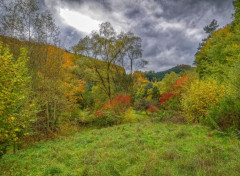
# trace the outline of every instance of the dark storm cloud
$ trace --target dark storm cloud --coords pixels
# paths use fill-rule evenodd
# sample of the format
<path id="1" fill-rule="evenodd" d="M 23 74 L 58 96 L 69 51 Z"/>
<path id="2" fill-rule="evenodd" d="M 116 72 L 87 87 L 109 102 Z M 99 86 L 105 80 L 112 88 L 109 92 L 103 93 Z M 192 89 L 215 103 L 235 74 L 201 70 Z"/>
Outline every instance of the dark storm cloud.
<path id="1" fill-rule="evenodd" d="M 222 27 L 231 22 L 231 17 L 234 11 L 233 9 L 232 0 L 130 0 L 123 0 L 119 1 L 115 0 L 63 0 L 59 1 L 51 0 L 45 0 L 45 5 L 54 12 L 56 19 L 62 30 L 62 38 L 67 38 L 67 42 L 66 46 L 71 46 L 77 43 L 78 40 L 85 35 L 79 31 L 68 26 L 62 22 L 58 12 L 59 12 L 59 8 L 67 8 L 71 10 L 80 11 L 86 15 L 98 20 L 111 22 L 115 28 L 125 31 L 131 31 L 142 38 L 143 42 L 143 58 L 149 61 L 149 64 L 144 70 L 151 70 L 160 71 L 174 66 L 180 64 L 192 64 L 194 60 L 194 56 L 197 50 L 198 45 L 202 38 L 206 37 L 203 30 L 203 27 L 210 23 L 212 19 L 216 19 Z"/>

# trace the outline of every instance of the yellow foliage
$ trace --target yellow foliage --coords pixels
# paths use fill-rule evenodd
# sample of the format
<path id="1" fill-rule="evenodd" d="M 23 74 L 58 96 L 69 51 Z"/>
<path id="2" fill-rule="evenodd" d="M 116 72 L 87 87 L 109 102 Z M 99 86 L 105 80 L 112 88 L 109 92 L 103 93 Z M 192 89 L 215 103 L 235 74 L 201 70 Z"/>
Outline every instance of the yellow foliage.
<path id="1" fill-rule="evenodd" d="M 181 103 L 185 117 L 187 118 L 187 120 L 191 122 L 198 121 L 200 117 L 206 117 L 209 108 L 215 105 L 226 93 L 227 92 L 225 86 L 221 85 L 218 84 L 217 81 L 210 79 L 212 80 L 204 80 L 206 81 L 197 80 L 191 83 L 191 84 L 186 90 L 182 97 Z"/>
<path id="2" fill-rule="evenodd" d="M 125 113 L 123 118 L 123 122 L 125 123 L 134 121 L 135 119 L 136 121 L 136 115 L 133 109 L 131 108 L 129 108 Z"/>

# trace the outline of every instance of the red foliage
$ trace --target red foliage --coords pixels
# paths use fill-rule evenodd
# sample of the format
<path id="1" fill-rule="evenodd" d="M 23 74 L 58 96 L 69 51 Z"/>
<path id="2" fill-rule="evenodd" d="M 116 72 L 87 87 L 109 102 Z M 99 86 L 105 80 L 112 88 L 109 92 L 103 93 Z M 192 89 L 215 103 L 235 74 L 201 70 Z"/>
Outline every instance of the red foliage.
<path id="1" fill-rule="evenodd" d="M 170 92 L 163 94 L 161 98 L 159 99 L 161 107 L 164 103 L 164 102 L 168 101 L 170 99 L 174 96 L 180 93 L 181 89 L 181 88 L 185 82 L 186 80 L 190 78 L 190 75 L 185 75 L 183 76 L 175 82 L 172 86 L 174 89 L 172 92 Z"/>
<path id="2" fill-rule="evenodd" d="M 97 111 L 93 114 L 97 117 L 101 117 L 105 115 L 104 111 L 100 110 L 98 111 Z"/>
<path id="3" fill-rule="evenodd" d="M 127 95 L 119 95 L 117 96 L 113 99 L 105 104 L 100 110 L 95 113 L 95 115 L 99 117 L 100 116 L 104 116 L 104 112 L 107 111 L 111 111 L 115 114 L 120 114 L 126 111 L 131 105 L 131 96 Z"/>
<path id="4" fill-rule="evenodd" d="M 148 109 L 147 110 L 147 111 L 152 113 L 160 111 L 159 110 L 159 108 L 155 106 L 151 105 L 150 105 Z"/>
<path id="5" fill-rule="evenodd" d="M 186 80 L 190 78 L 190 76 L 189 75 L 185 75 L 183 76 L 179 79 L 176 81 L 177 82 L 173 84 L 173 87 L 177 87 L 178 88 L 182 86 Z"/>
<path id="6" fill-rule="evenodd" d="M 164 102 L 168 100 L 173 96 L 174 96 L 174 93 L 171 92 L 163 94 L 161 98 L 159 99 L 160 103 L 160 105 L 163 105 Z"/>

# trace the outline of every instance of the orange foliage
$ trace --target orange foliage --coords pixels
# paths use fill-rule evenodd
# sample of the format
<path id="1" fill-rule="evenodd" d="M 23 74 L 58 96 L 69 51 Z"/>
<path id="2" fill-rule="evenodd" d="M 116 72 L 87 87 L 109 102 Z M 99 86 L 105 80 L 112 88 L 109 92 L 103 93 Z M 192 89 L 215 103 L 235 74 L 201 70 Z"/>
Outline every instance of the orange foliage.
<path id="1" fill-rule="evenodd" d="M 86 82 L 83 80 L 78 80 L 78 84 L 79 82 L 78 87 L 77 85 L 74 89 L 74 94 L 79 95 L 77 98 L 77 99 L 82 100 L 83 99 L 82 95 L 84 91 L 87 86 L 86 87 Z"/>
<path id="2" fill-rule="evenodd" d="M 183 85 L 186 80 L 190 78 L 190 75 L 185 75 L 183 76 L 179 79 L 176 81 L 177 82 L 173 84 L 173 87 L 179 88 Z"/>
<path id="3" fill-rule="evenodd" d="M 73 67 L 74 65 L 74 64 L 71 58 L 72 56 L 72 54 L 70 53 L 64 52 L 64 55 L 63 55 L 65 63 L 64 64 L 65 67 Z"/>
<path id="4" fill-rule="evenodd" d="M 150 105 L 148 109 L 146 110 L 151 113 L 158 112 L 159 110 L 159 108 L 155 106 L 151 105 Z"/>

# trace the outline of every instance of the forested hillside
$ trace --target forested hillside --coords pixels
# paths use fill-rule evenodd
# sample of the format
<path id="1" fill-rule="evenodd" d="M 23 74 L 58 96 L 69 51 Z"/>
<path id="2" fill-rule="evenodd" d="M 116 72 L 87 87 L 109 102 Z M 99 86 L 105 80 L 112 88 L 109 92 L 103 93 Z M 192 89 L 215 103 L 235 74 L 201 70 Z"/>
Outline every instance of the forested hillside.
<path id="1" fill-rule="evenodd" d="M 0 7 L 1 16 L 0 21 L 0 175 L 156 175 L 239 175 L 239 171 L 240 103 L 240 0 L 233 1 L 235 12 L 231 23 L 220 29 L 216 19 L 203 28 L 207 37 L 200 42 L 194 61 L 194 66 L 180 65 L 162 72 L 141 70 L 149 63 L 144 56 L 143 40 L 133 32 L 121 32 L 109 22 L 100 23 L 98 30 L 91 31 L 68 49 L 63 48 L 65 42 L 60 39 L 60 30 L 51 12 L 43 8 L 43 4 L 36 0 L 2 0 Z"/>
<path id="2" fill-rule="evenodd" d="M 169 73 L 173 72 L 177 74 L 181 73 L 182 71 L 186 71 L 191 69 L 192 67 L 189 65 L 179 65 L 177 66 L 176 66 L 165 71 L 160 72 L 156 72 L 152 71 L 146 72 L 146 76 L 149 81 L 162 81 L 162 80 L 165 76 L 167 74 L 171 74 Z"/>

